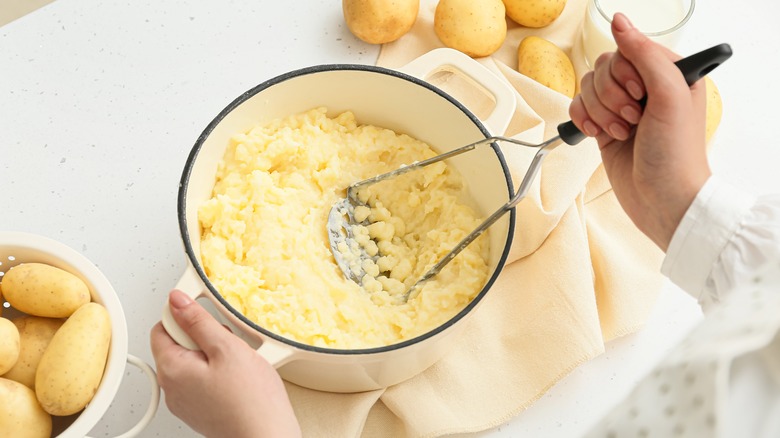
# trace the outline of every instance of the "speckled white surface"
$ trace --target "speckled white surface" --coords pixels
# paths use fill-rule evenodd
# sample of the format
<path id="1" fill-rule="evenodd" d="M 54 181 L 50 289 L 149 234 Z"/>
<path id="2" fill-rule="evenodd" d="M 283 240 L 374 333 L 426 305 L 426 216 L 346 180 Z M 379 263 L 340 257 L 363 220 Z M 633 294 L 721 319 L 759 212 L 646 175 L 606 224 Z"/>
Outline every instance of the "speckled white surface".
<path id="1" fill-rule="evenodd" d="M 175 1 L 60 0 L 0 28 L 0 229 L 33 232 L 60 240 L 83 253 L 103 270 L 121 297 L 129 327 L 129 351 L 151 363 L 147 332 L 160 316 L 162 303 L 186 266 L 176 221 L 176 194 L 181 169 L 194 140 L 213 116 L 240 93 L 282 72 L 318 63 L 374 63 L 379 49 L 357 41 L 344 26 L 339 2 L 331 0 L 289 2 L 225 1 L 219 2 Z M 780 14 L 778 3 L 762 0 L 743 6 L 737 19 L 734 3 L 723 0 L 701 0 L 679 49 L 687 54 L 721 42 L 731 42 L 736 55 L 713 74 L 725 101 L 725 114 L 712 154 L 713 169 L 742 187 L 759 193 L 780 190 L 780 177 L 774 168 L 780 161 L 780 148 L 766 140 L 777 123 L 775 104 L 780 95 L 774 72 L 779 71 L 780 32 L 772 20 Z M 668 285 L 647 329 L 611 344 L 606 354 L 580 367 L 528 409 L 498 429 L 479 436 L 577 436 L 628 389 L 699 318 L 695 304 L 676 289 Z M 93 431 L 93 437 L 114 436 L 131 427 L 147 409 L 148 385 L 140 372 L 130 366 L 112 407 Z M 168 412 L 164 404 L 142 437 L 180 437 L 197 436 Z"/>
<path id="2" fill-rule="evenodd" d="M 355 39 L 344 26 L 339 3 L 332 1 L 280 2 L 184 1 L 173 2 L 60 0 L 0 28 L 0 145 L 0 228 L 33 232 L 55 238 L 83 253 L 101 268 L 119 293 L 128 323 L 130 352 L 153 364 L 148 341 L 149 330 L 160 317 L 165 298 L 184 270 L 185 260 L 176 220 L 176 197 L 179 178 L 188 152 L 205 125 L 226 105 L 245 90 L 280 73 L 317 63 L 374 63 L 379 50 Z M 141 372 L 130 366 L 113 406 L 92 433 L 94 437 L 115 436 L 131 427 L 144 413 L 149 399 L 148 385 Z M 142 436 L 176 437 L 197 436 L 165 410 L 163 403 L 157 417 Z"/>

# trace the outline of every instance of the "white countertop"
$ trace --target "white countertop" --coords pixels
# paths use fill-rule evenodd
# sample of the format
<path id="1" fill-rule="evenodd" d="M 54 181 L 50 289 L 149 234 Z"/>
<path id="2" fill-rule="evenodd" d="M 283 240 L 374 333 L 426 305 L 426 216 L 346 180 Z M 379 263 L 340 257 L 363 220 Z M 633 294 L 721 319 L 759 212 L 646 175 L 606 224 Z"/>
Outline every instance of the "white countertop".
<path id="1" fill-rule="evenodd" d="M 176 219 L 176 197 L 179 178 L 187 155 L 197 136 L 220 109 L 247 89 L 278 74 L 308 65 L 328 63 L 374 63 L 379 49 L 356 40 L 343 25 L 340 3 L 332 0 L 285 2 L 117 1 L 59 0 L 0 28 L 0 229 L 37 233 L 57 239 L 83 253 L 103 270 L 121 297 L 129 328 L 129 352 L 153 364 L 148 341 L 149 330 L 160 317 L 163 301 L 186 267 Z M 682 53 L 691 53 L 721 42 L 730 42 L 736 54 L 713 74 L 724 100 L 724 117 L 712 147 L 712 169 L 741 187 L 756 193 L 780 192 L 780 176 L 774 168 L 780 161 L 780 146 L 762 141 L 771 138 L 771 128 L 777 124 L 775 102 L 780 96 L 778 81 L 780 33 L 773 20 L 780 15 L 780 3 L 763 0 L 740 6 L 725 0 L 701 0 L 678 49 Z M 610 344 L 606 353 L 575 370 L 528 409 L 503 426 L 478 436 L 578 436 L 625 393 L 700 317 L 696 304 L 676 288 L 666 285 L 647 329 Z M 148 385 L 139 370 L 129 367 L 114 403 L 91 436 L 115 436 L 130 428 L 144 413 L 148 400 Z M 168 412 L 164 403 L 142 437 L 198 436 Z"/>

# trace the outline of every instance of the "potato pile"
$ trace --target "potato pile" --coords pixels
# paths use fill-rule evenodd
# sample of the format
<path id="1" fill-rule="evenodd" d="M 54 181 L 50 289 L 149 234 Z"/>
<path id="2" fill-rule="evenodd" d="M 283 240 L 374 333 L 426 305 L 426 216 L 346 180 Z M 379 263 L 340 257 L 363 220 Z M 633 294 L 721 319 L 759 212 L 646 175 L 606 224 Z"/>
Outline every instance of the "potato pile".
<path id="1" fill-rule="evenodd" d="M 504 44 L 507 33 L 507 17 L 523 27 L 540 28 L 550 25 L 562 14 L 567 0 L 439 0 L 436 6 L 434 18 L 434 31 L 441 42 L 446 46 L 460 51 L 472 57 L 485 57 L 494 53 Z M 363 41 L 374 44 L 382 44 L 397 40 L 413 27 L 419 8 L 420 0 L 342 0 L 342 6 L 345 20 L 350 31 Z M 554 90 L 573 98 L 576 88 L 576 77 L 573 66 L 567 54 L 553 43 L 533 35 L 523 40 L 518 47 L 518 71 Z"/>
<path id="2" fill-rule="evenodd" d="M 7 270 L 0 283 L 0 293 L 11 306 L 24 314 L 11 320 L 0 317 L 0 437 L 50 437 L 52 429 L 52 416 L 68 416 L 79 412 L 91 401 L 102 379 L 111 338 L 111 327 L 108 312 L 101 304 L 92 301 L 88 287 L 82 280 L 67 271 L 42 263 L 24 263 Z"/>
<path id="3" fill-rule="evenodd" d="M 567 2 L 563 0 L 438 0 L 434 17 L 434 32 L 444 45 L 476 58 L 490 56 L 504 44 L 507 33 L 507 18 L 524 27 L 535 29 L 550 25 L 562 14 Z M 361 40 L 374 44 L 382 44 L 397 40 L 413 27 L 419 8 L 419 0 L 343 0 L 344 17 L 350 30 Z M 571 60 L 565 52 L 553 43 L 538 36 L 531 35 L 524 38 L 519 44 L 517 50 L 517 72 L 573 99 L 577 91 L 577 77 Z M 707 88 L 707 115 L 706 138 L 708 143 L 718 127 L 722 113 L 722 102 L 717 88 L 710 78 L 706 76 Z"/>

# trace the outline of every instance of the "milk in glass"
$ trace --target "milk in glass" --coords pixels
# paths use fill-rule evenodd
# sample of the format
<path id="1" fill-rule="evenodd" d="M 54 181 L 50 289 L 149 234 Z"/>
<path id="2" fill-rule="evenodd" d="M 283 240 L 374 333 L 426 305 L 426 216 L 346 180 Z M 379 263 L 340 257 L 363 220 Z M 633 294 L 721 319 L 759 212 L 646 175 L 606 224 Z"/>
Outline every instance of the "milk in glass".
<path id="1" fill-rule="evenodd" d="M 605 52 L 611 52 L 617 50 L 611 31 L 611 18 L 618 12 L 625 14 L 638 29 L 649 36 L 654 40 L 670 48 L 676 44 L 680 35 L 679 29 L 672 29 L 685 19 L 689 9 L 693 7 L 691 0 L 589 0 L 582 33 L 583 51 L 588 65 L 592 67 L 599 55 Z M 610 17 L 610 21 L 606 20 L 597 9 L 595 2 L 598 2 L 603 12 Z"/>

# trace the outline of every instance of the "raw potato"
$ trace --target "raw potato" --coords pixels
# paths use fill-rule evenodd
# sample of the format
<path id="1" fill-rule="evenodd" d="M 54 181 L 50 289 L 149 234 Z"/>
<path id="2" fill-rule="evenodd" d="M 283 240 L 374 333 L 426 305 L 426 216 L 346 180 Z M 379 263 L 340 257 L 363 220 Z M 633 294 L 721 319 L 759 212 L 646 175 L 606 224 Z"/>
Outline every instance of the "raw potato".
<path id="1" fill-rule="evenodd" d="M 36 316 L 58 318 L 68 317 L 77 309 L 91 300 L 89 289 L 83 281 L 74 275 L 64 270 L 49 265 L 38 263 L 23 263 L 12 268 L 6 273 L 0 286 L 7 301 L 15 308 L 21 312 Z"/>
<path id="2" fill-rule="evenodd" d="M 20 353 L 20 335 L 18 330 L 14 324 L 8 319 L 0 317 L 0 375 L 2 375 L 12 368 L 17 363 Z"/>
<path id="3" fill-rule="evenodd" d="M 65 320 L 24 315 L 13 319 L 13 323 L 18 330 L 21 346 L 18 360 L 14 366 L 9 370 L 2 377 L 19 382 L 33 389 L 35 384 L 35 374 L 42 355 L 55 333 L 62 325 Z"/>
<path id="4" fill-rule="evenodd" d="M 490 55 L 500 48 L 506 37 L 507 30 L 504 5 L 501 0 L 440 0 L 436 8 L 434 18 L 434 31 L 443 44 L 473 57 L 484 57 Z"/>
<path id="5" fill-rule="evenodd" d="M 50 438 L 52 430 L 52 417 L 42 409 L 37 400 L 34 391 L 23 384 L 4 378 L 0 378 L 0 437 L 27 438 Z"/>
<path id="6" fill-rule="evenodd" d="M 105 308 L 97 303 L 91 302 L 81 307 L 67 319 L 51 340 L 41 359 L 36 373 L 35 390 L 38 399 L 45 411 L 53 415 L 70 415 L 78 412 L 86 406 L 95 394 L 101 381 L 105 367 L 111 336 L 110 318 Z"/>
<path id="7" fill-rule="evenodd" d="M 503 0 L 506 10 L 506 14 L 514 21 L 523 26 L 534 28 L 539 28 L 547 26 L 557 19 L 561 14 L 566 4 L 566 0 Z"/>
<path id="8" fill-rule="evenodd" d="M 419 8 L 419 0 L 343 0 L 342 5 L 344 17 L 348 27 L 355 36 L 364 41 L 373 44 L 382 44 L 395 41 L 409 31 L 415 23 Z"/>
<path id="9" fill-rule="evenodd" d="M 706 94 L 706 126 L 705 130 L 706 134 L 706 142 L 710 141 L 718 127 L 721 120 L 723 108 L 722 107 L 722 100 L 718 89 L 713 81 L 709 76 L 705 76 Z"/>
<path id="10" fill-rule="evenodd" d="M 518 71 L 544 85 L 573 99 L 576 88 L 576 76 L 571 60 L 561 49 L 551 42 L 536 36 L 530 36 L 523 39 L 518 48 Z"/>

